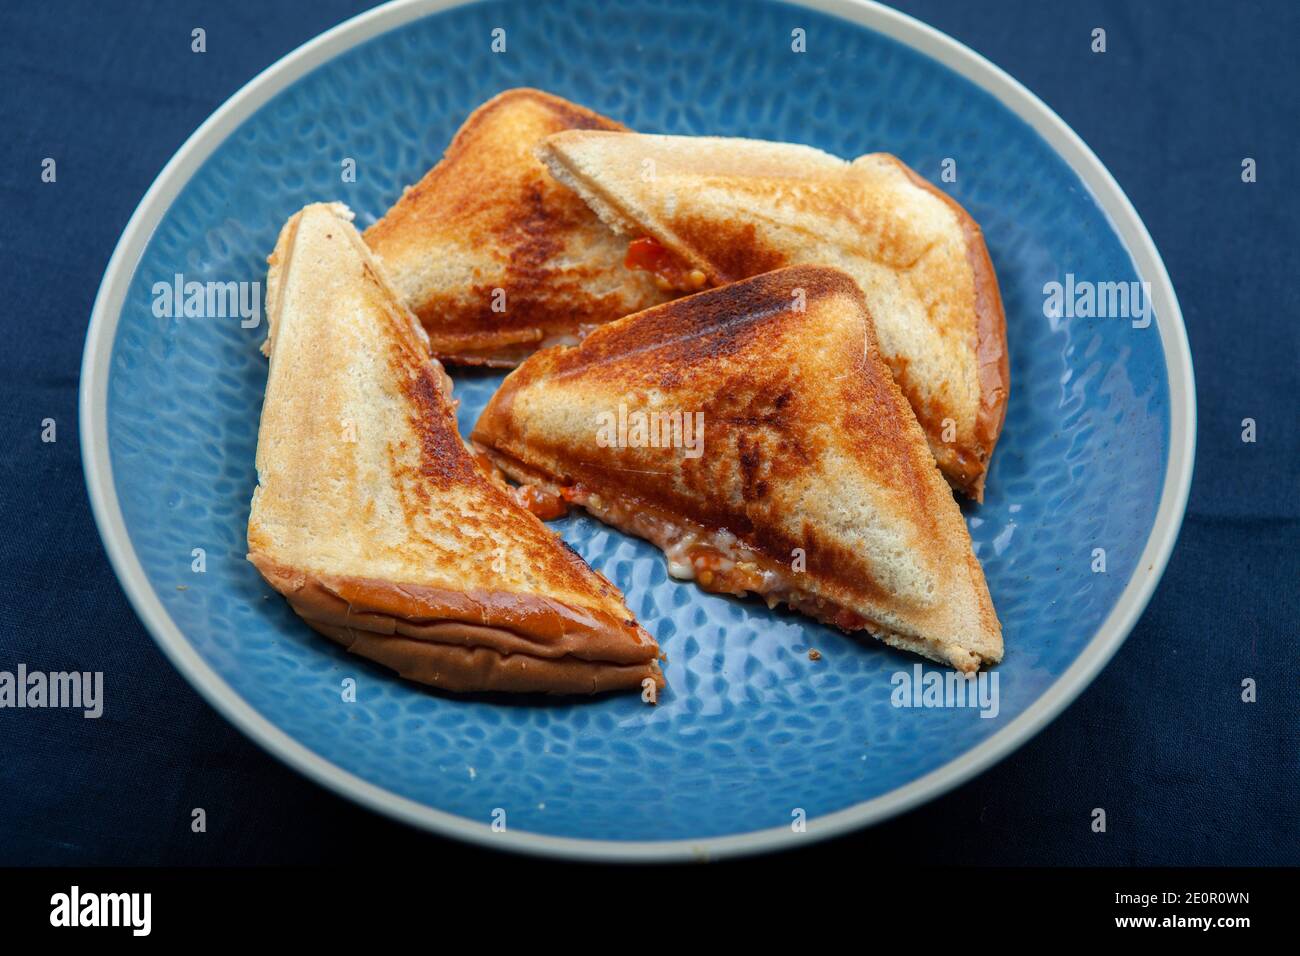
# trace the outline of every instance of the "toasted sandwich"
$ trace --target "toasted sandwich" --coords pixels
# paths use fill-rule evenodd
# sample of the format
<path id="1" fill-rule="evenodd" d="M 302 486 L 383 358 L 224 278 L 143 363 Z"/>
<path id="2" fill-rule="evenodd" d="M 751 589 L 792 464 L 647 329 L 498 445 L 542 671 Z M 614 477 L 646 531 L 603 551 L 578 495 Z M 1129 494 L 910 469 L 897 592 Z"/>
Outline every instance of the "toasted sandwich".
<path id="1" fill-rule="evenodd" d="M 397 291 L 427 329 L 434 356 L 455 363 L 511 367 L 539 346 L 576 341 L 587 328 L 670 298 L 650 274 L 623 270 L 629 240 L 615 235 L 572 192 L 556 183 L 535 155 L 544 137 L 561 130 L 624 130 L 620 124 L 560 98 L 532 89 L 513 89 L 500 94 L 476 110 L 459 130 L 441 161 L 364 234 L 366 242 L 381 259 Z"/>
<path id="2" fill-rule="evenodd" d="M 796 266 L 686 297 L 603 326 L 577 346 L 539 352 L 509 375 L 476 424 L 471 440 L 512 478 L 582 507 L 604 522 L 651 541 L 665 552 L 672 576 L 694 579 L 705 590 L 741 595 L 751 592 L 848 631 L 864 630 L 883 641 L 968 672 L 1002 659 L 1001 629 L 962 516 L 934 462 L 921 429 L 881 358 L 863 294 L 848 273 L 827 267 Z"/>
<path id="3" fill-rule="evenodd" d="M 256 453 L 257 480 L 248 527 L 248 559 L 311 627 L 355 653 L 377 661 L 410 679 L 453 691 L 531 691 L 576 694 L 662 685 L 656 641 L 633 620 L 618 591 L 481 470 L 456 431 L 449 380 L 436 360 L 430 359 L 424 330 L 399 301 L 341 205 L 310 204 L 288 221 L 269 260 L 268 303 L 270 366 Z"/>
<path id="4" fill-rule="evenodd" d="M 873 153 L 848 162 L 807 146 L 736 139 L 568 131 L 549 137 L 539 154 L 557 179 L 574 189 L 615 230 L 632 239 L 627 264 L 654 272 L 684 291 L 725 284 L 791 264 L 835 265 L 852 275 L 864 293 L 886 362 L 922 425 L 935 458 L 953 486 L 980 501 L 990 459 L 1003 423 L 1009 387 L 1004 315 L 997 282 L 980 229 L 963 208 L 891 155 Z"/>

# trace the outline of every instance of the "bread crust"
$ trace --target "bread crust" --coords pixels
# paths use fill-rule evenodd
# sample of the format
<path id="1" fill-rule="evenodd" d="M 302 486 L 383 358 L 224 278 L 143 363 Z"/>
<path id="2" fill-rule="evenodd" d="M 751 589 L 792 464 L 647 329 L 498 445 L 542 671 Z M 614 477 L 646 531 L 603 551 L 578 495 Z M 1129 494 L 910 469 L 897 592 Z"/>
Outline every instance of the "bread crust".
<path id="1" fill-rule="evenodd" d="M 664 685 L 655 642 L 634 620 L 620 620 L 599 610 L 575 607 L 539 596 L 486 591 L 464 592 L 350 576 L 338 577 L 285 566 L 264 554 L 250 553 L 248 559 L 311 627 L 350 650 L 393 669 L 402 676 L 451 691 L 498 691 L 576 694 L 636 688 L 649 678 L 661 689 Z"/>
<path id="2" fill-rule="evenodd" d="M 973 445 L 970 450 L 977 458 L 972 464 L 961 449 L 948 444 L 930 445 L 942 470 L 953 486 L 982 504 L 989 462 L 1001 433 L 1010 393 L 1010 376 L 1005 314 L 995 270 L 980 227 L 960 203 L 910 168 L 896 156 L 882 153 L 906 174 L 912 183 L 942 200 L 960 220 L 966 243 L 966 254 L 974 278 L 976 327 L 976 356 L 979 372 L 980 399 Z"/>

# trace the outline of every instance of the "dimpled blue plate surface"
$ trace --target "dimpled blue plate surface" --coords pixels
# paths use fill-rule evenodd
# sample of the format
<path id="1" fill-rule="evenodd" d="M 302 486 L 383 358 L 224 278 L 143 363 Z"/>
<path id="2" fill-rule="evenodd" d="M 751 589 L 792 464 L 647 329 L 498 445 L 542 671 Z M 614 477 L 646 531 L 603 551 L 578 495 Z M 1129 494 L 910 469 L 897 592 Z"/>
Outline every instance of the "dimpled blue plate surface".
<path id="1" fill-rule="evenodd" d="M 428 806 L 484 823 L 505 809 L 511 831 L 614 840 L 697 839 L 789 825 L 794 807 L 814 818 L 887 793 L 966 753 L 1026 710 L 1080 654 L 1124 589 L 1153 524 L 1168 453 L 1169 398 L 1159 332 L 1115 319 L 1046 319 L 1042 285 L 1069 272 L 1096 280 L 1136 280 L 1130 256 L 1077 176 L 1037 134 L 984 92 L 932 60 L 860 27 L 803 9 L 735 3 L 636 3 L 601 9 L 562 3 L 484 3 L 451 10 L 376 37 L 323 65 L 278 95 L 228 138 L 185 187 L 153 234 L 131 283 L 110 360 L 108 423 L 113 474 L 132 544 L 167 611 L 205 662 L 266 719 L 312 751 L 364 780 Z M 982 720 L 973 709 L 894 709 L 890 676 L 913 666 L 913 658 L 756 603 L 714 597 L 668 578 L 661 553 L 583 516 L 553 525 L 590 563 L 614 581 L 667 654 L 668 689 L 656 709 L 629 695 L 575 701 L 458 699 L 403 682 L 308 631 L 244 559 L 257 427 L 267 367 L 258 350 L 266 329 L 243 329 L 237 320 L 155 318 L 152 285 L 173 279 L 261 282 L 278 229 L 290 214 L 311 200 L 342 200 L 368 225 L 436 160 L 467 113 L 492 95 L 520 84 L 553 90 L 643 131 L 757 137 L 808 143 L 846 157 L 887 149 L 936 182 L 945 156 L 957 158 L 958 180 L 944 185 L 982 223 L 1005 297 L 1013 392 L 983 506 L 964 509 L 1005 633 L 998 717 Z M 501 376 L 456 374 L 461 427 L 467 431 Z M 498 25 L 507 28 L 508 53 L 492 54 L 488 37 Z M 809 54 L 790 53 L 791 28 L 807 30 Z M 1106 548 L 1108 574 L 1091 573 L 1092 548 Z M 356 159 L 356 183 L 340 182 L 343 157 Z M 357 702 L 341 701 L 340 681 L 356 678 Z M 191 572 L 193 548 L 206 549 L 206 574 Z"/>

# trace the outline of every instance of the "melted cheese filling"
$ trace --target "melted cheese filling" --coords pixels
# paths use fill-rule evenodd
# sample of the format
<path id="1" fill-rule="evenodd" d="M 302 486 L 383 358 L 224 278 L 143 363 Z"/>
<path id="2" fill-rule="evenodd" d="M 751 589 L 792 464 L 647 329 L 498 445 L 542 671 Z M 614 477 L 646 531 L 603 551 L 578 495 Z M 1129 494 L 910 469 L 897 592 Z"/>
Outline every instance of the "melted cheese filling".
<path id="1" fill-rule="evenodd" d="M 798 587 L 797 572 L 788 571 L 754 551 L 725 529 L 711 532 L 674 522 L 666 517 L 604 497 L 576 486 L 563 491 L 564 498 L 583 507 L 602 520 L 651 541 L 665 553 L 670 576 L 682 580 L 694 580 L 705 590 L 743 597 L 750 592 L 762 596 L 770 608 L 784 603 L 814 618 L 847 631 L 876 628 L 867 618 L 834 602 L 807 592 Z"/>
<path id="2" fill-rule="evenodd" d="M 680 523 L 637 502 L 591 492 L 580 484 L 559 486 L 510 456 L 497 457 L 487 452 L 505 472 L 524 484 L 515 490 L 517 500 L 545 520 L 563 514 L 568 503 L 580 505 L 602 521 L 650 541 L 665 553 L 670 576 L 682 580 L 695 580 L 703 590 L 743 597 L 752 592 L 764 598 L 770 608 L 783 603 L 813 618 L 846 631 L 866 630 L 883 637 L 890 632 L 866 616 L 831 600 L 808 592 L 799 587 L 797 573 L 754 551 L 725 528 L 710 532 L 698 526 Z M 522 488 L 529 488 L 531 493 L 520 495 Z"/>

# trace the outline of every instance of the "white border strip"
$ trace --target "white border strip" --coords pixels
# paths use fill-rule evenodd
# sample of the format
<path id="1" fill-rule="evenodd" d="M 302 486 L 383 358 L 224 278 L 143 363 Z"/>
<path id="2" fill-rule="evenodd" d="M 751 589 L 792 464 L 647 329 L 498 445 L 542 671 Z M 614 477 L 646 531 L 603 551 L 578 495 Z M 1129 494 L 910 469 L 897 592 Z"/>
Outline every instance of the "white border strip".
<path id="1" fill-rule="evenodd" d="M 892 792 L 808 822 L 804 835 L 784 827 L 703 840 L 645 841 L 584 840 L 513 831 L 493 833 L 488 825 L 434 809 L 371 784 L 318 756 L 261 716 L 203 661 L 167 613 L 147 579 L 130 542 L 113 481 L 107 435 L 107 387 L 116 328 L 131 279 L 154 228 L 193 173 L 235 129 L 266 102 L 320 64 L 377 35 L 413 20 L 463 4 L 457 0 L 395 0 L 334 27 L 276 62 L 239 90 L 193 133 L 158 176 L 133 214 L 110 260 L 92 312 L 82 364 L 79 412 L 84 471 L 93 512 L 113 567 L 136 612 L 170 661 L 221 714 L 275 756 L 319 783 L 374 810 L 419 827 L 491 847 L 573 859 L 637 861 L 695 860 L 727 857 L 807 844 L 884 820 L 954 788 L 1019 747 L 1073 701 L 1117 650 L 1146 606 L 1172 551 L 1186 506 L 1195 449 L 1195 394 L 1190 352 L 1177 298 L 1153 241 L 1125 194 L 1096 156 L 1058 116 L 1017 81 L 973 51 L 917 20 L 868 0 L 795 0 L 801 4 L 874 30 L 926 54 L 988 92 L 1038 132 L 1077 173 L 1099 203 L 1133 257 L 1140 276 L 1151 282 L 1170 389 L 1170 450 L 1159 510 L 1137 568 L 1118 602 L 1076 662 L 1022 714 L 997 734 L 940 768 Z"/>

